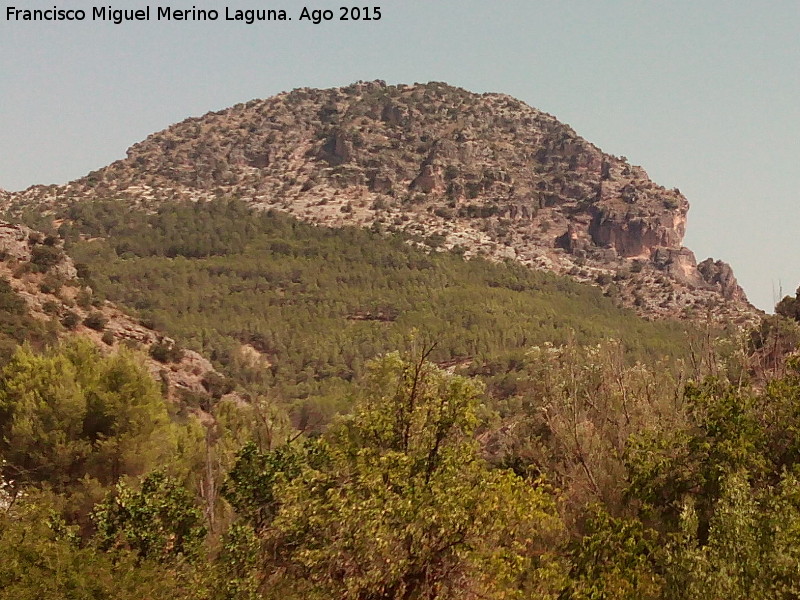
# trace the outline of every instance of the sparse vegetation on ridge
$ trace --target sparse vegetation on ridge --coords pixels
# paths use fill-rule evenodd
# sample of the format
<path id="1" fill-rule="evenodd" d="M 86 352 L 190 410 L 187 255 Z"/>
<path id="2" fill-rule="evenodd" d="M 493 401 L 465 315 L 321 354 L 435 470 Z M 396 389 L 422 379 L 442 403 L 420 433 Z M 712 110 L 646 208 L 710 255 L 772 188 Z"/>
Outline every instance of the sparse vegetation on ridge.
<path id="1" fill-rule="evenodd" d="M 402 232 L 433 248 L 453 249 L 499 261 L 509 259 L 616 291 L 616 301 L 648 317 L 732 321 L 749 324 L 758 319 L 727 264 L 711 260 L 697 264 L 692 251 L 681 246 L 689 202 L 675 189 L 669 190 L 651 181 L 644 170 L 621 157 L 606 154 L 555 118 L 504 94 L 476 94 L 441 83 L 389 86 L 378 80 L 325 91 L 305 88 L 183 121 L 130 147 L 127 157 L 65 186 L 38 186 L 5 198 L 1 205 L 10 215 L 37 218 L 87 201 L 117 198 L 136 206 L 151 208 L 176 199 L 210 200 L 234 196 L 259 209 L 276 209 L 320 225 L 369 227 Z"/>

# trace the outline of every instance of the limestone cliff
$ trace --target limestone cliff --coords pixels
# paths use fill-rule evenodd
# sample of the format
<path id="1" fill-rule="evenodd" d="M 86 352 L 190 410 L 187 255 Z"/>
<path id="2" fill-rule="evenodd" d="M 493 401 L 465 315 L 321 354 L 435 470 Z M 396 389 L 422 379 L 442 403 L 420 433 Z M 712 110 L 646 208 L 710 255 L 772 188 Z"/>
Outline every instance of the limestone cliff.
<path id="1" fill-rule="evenodd" d="M 516 260 L 536 268 L 552 270 L 597 285 L 646 316 L 704 317 L 710 312 L 719 318 L 748 320 L 755 314 L 728 267 L 716 261 L 700 263 L 682 244 L 689 204 L 677 189 L 666 189 L 652 182 L 642 168 L 605 153 L 552 116 L 503 94 L 476 94 L 440 83 L 389 86 L 381 82 L 362 82 L 341 89 L 300 89 L 183 121 L 130 147 L 126 158 L 65 186 L 35 187 L 0 201 L 11 213 L 40 203 L 56 211 L 76 201 L 101 197 L 127 198 L 146 207 L 167 198 L 205 199 L 236 195 L 259 207 L 279 209 L 320 224 L 335 226 L 351 224 L 407 234 L 412 241 L 442 249 L 457 248 L 467 255 Z"/>

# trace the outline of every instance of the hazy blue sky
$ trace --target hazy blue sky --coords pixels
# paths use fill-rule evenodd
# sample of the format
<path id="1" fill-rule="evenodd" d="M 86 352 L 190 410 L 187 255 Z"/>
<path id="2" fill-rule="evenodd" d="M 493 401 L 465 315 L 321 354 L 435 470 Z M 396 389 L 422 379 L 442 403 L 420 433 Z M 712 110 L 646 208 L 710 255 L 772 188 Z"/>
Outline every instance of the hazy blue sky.
<path id="1" fill-rule="evenodd" d="M 0 187 L 15 191 L 36 183 L 62 183 L 123 157 L 129 145 L 183 118 L 296 87 L 326 87 L 379 78 L 391 83 L 443 81 L 475 91 L 503 91 L 558 117 L 603 149 L 642 165 L 658 184 L 680 188 L 692 204 L 686 242 L 701 260 L 710 255 L 730 262 L 753 303 L 769 309 L 779 282 L 787 294 L 800 283 L 800 258 L 796 254 L 800 215 L 796 200 L 800 182 L 800 1 L 562 1 L 391 0 L 356 4 L 382 7 L 383 18 L 378 22 L 309 24 L 296 20 L 303 6 L 334 9 L 345 2 L 229 2 L 235 8 L 286 8 L 293 22 L 246 25 L 229 23 L 27 23 L 6 21 L 6 8 L 91 7 L 93 2 L 17 2 L 0 2 Z M 144 8 L 148 1 L 111 3 L 114 8 Z M 224 10 L 225 3 L 197 0 L 194 6 Z M 174 8 L 190 8 L 193 3 L 175 2 Z"/>

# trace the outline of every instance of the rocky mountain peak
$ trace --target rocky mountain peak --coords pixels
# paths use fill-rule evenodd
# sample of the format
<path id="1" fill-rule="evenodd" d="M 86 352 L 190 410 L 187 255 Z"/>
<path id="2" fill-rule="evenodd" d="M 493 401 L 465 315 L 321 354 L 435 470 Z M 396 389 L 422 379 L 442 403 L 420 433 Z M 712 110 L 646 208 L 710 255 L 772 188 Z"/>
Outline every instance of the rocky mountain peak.
<path id="1" fill-rule="evenodd" d="M 90 198 L 121 197 L 145 205 L 176 197 L 197 200 L 228 196 L 240 197 L 259 207 L 279 209 L 315 223 L 333 226 L 354 225 L 404 233 L 414 243 L 437 249 L 456 249 L 468 256 L 510 259 L 602 286 L 611 295 L 649 317 L 704 316 L 710 312 L 722 318 L 747 319 L 755 315 L 728 266 L 715 260 L 700 262 L 682 245 L 689 203 L 679 191 L 654 184 L 643 169 L 624 159 L 605 153 L 552 116 L 504 94 L 477 94 L 441 83 L 390 85 L 378 81 L 325 90 L 304 88 L 191 118 L 152 135 L 128 149 L 126 158 L 65 186 L 32 188 L 2 201 L 12 211 L 38 203 L 55 207 Z"/>

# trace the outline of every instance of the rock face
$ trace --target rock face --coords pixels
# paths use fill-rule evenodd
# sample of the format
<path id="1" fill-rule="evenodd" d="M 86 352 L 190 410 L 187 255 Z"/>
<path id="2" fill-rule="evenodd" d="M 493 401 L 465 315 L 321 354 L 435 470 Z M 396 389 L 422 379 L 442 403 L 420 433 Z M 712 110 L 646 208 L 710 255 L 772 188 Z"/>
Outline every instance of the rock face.
<path id="1" fill-rule="evenodd" d="M 31 263 L 67 280 L 77 277 L 77 271 L 71 259 L 64 253 L 62 241 L 56 238 L 49 238 L 43 234 L 22 225 L 0 222 L 0 257 L 20 263 Z"/>
<path id="2" fill-rule="evenodd" d="M 126 158 L 63 187 L 35 187 L 1 200 L 0 205 L 13 212 L 38 204 L 55 209 L 80 200 L 106 197 L 127 198 L 146 207 L 167 198 L 205 199 L 236 195 L 259 207 L 279 209 L 320 224 L 338 226 L 350 224 L 404 232 L 421 241 L 434 235 L 444 249 L 458 247 L 467 255 L 516 260 L 536 268 L 547 269 L 598 285 L 649 317 L 706 315 L 711 307 L 720 318 L 747 318 L 755 313 L 728 269 L 699 267 L 690 251 L 682 247 L 689 204 L 677 189 L 668 190 L 652 182 L 643 169 L 602 151 L 555 118 L 504 94 L 475 94 L 440 83 L 388 86 L 379 80 L 329 90 L 300 89 L 183 121 L 130 147 Z"/>
<path id="3" fill-rule="evenodd" d="M 588 228 L 588 233 L 595 245 L 602 247 L 613 247 L 618 255 L 626 258 L 635 257 L 648 258 L 655 248 L 679 248 L 683 235 L 682 227 L 677 226 L 673 215 L 632 216 L 626 212 L 617 212 L 595 205 L 590 211 L 592 218 Z M 678 220 L 680 224 L 685 221 L 685 211 Z"/>
<path id="4" fill-rule="evenodd" d="M 31 257 L 31 244 L 30 242 L 32 230 L 24 226 L 0 222 L 0 253 L 7 258 L 29 261 Z"/>
<path id="5" fill-rule="evenodd" d="M 725 298 L 732 301 L 746 301 L 746 295 L 738 283 L 729 264 L 719 260 L 715 261 L 709 258 L 699 264 L 697 267 L 705 282 L 718 288 Z"/>

